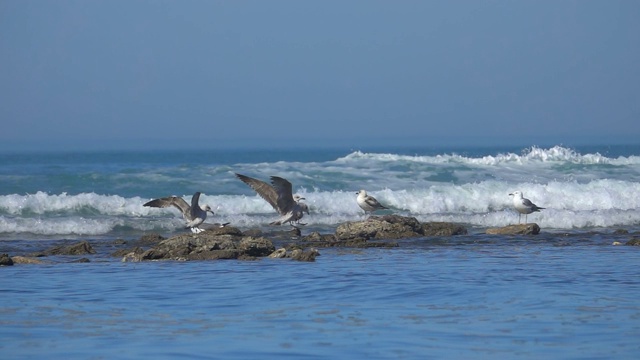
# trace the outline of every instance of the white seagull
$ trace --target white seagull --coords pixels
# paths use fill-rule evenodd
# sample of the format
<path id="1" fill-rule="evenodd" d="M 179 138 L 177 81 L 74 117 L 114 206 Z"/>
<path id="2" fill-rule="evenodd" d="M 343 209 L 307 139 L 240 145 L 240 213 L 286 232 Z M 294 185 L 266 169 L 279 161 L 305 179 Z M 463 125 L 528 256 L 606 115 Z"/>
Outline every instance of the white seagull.
<path id="1" fill-rule="evenodd" d="M 365 211 L 365 215 L 368 212 L 372 212 L 379 209 L 388 209 L 388 208 L 379 203 L 373 196 L 368 195 L 365 190 L 361 190 L 355 194 L 358 194 L 357 198 L 357 202 L 360 207 Z"/>
<path id="2" fill-rule="evenodd" d="M 513 196 L 513 203 L 515 208 L 519 214 L 519 224 L 520 222 L 522 214 L 525 214 L 525 224 L 527 221 L 527 215 L 534 212 L 538 212 L 546 208 L 539 207 L 533 203 L 528 199 L 524 198 L 522 193 L 520 191 L 516 191 L 508 195 Z"/>
<path id="3" fill-rule="evenodd" d="M 185 220 L 187 221 L 186 228 L 190 228 L 193 233 L 199 233 L 204 230 L 199 227 L 205 220 L 209 211 L 213 216 L 214 212 L 209 205 L 199 205 L 199 198 L 201 194 L 200 192 L 196 192 L 192 197 L 191 202 L 191 206 L 182 198 L 174 196 L 156 199 L 149 201 L 142 206 L 162 208 L 173 206 L 180 210 Z"/>
<path id="4" fill-rule="evenodd" d="M 288 222 L 293 226 L 294 222 L 301 225 L 300 221 L 304 215 L 304 211 L 309 215 L 309 209 L 307 205 L 299 200 L 306 199 L 296 194 L 292 196 L 292 184 L 284 178 L 273 176 L 270 177 L 272 185 L 260 180 L 236 173 L 235 175 L 242 181 L 248 185 L 254 190 L 276 210 L 282 216 L 277 220 L 269 224 L 272 225 L 281 225 Z"/>

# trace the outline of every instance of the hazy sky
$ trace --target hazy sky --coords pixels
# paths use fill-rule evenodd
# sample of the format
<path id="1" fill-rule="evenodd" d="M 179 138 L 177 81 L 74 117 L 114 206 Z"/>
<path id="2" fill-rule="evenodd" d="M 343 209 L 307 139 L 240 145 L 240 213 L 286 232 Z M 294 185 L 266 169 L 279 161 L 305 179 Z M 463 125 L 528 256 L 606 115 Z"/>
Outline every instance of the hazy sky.
<path id="1" fill-rule="evenodd" d="M 209 147 L 216 146 L 273 146 L 286 139 L 292 145 L 426 144 L 492 144 L 541 145 L 548 144 L 640 142 L 640 1 L 568 1 L 562 0 L 540 1 L 214 1 L 58 0 L 54 1 L 0 0 L 0 147 L 152 146 L 154 140 L 176 139 L 175 146 Z"/>

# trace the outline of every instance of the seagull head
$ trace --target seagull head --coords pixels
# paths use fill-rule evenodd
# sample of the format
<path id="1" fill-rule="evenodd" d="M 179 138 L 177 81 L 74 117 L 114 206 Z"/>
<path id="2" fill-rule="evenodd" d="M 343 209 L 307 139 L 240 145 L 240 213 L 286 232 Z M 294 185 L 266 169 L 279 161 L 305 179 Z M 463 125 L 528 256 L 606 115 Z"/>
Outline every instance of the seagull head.
<path id="1" fill-rule="evenodd" d="M 205 206 L 201 207 L 205 212 L 209 212 L 213 215 L 214 213 L 212 209 L 209 205 L 203 205 Z"/>
<path id="2" fill-rule="evenodd" d="M 514 196 L 516 198 L 522 198 L 523 196 L 523 194 L 519 191 L 514 191 L 514 192 L 509 194 L 510 196 Z"/>

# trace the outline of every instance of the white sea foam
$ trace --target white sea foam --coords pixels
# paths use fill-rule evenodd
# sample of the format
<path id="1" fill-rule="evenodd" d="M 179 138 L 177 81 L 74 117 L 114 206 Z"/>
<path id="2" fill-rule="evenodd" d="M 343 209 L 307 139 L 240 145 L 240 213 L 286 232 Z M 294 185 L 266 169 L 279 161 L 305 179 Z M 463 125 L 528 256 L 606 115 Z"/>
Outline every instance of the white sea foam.
<path id="1" fill-rule="evenodd" d="M 176 171 L 164 169 L 161 181 L 152 181 L 155 175 L 122 175 L 113 187 L 128 186 L 134 189 L 143 188 L 156 197 L 169 195 L 175 187 L 189 188 L 182 197 L 189 202 L 194 189 L 202 191 L 201 203 L 211 205 L 215 213 L 206 222 L 230 222 L 234 225 L 244 227 L 268 224 L 278 216 L 270 205 L 234 177 L 232 171 L 242 171 L 267 180 L 270 175 L 284 176 L 294 184 L 294 192 L 304 196 L 311 210 L 304 222 L 325 226 L 333 226 L 342 222 L 362 219 L 363 215 L 355 200 L 357 190 L 365 189 L 395 213 L 415 217 L 422 221 L 452 221 L 479 227 L 501 226 L 518 221 L 508 193 L 518 190 L 545 210 L 528 216 L 545 228 L 567 229 L 606 226 L 640 226 L 640 183 L 634 180 L 640 178 L 640 156 L 609 158 L 596 153 L 583 155 L 562 147 L 543 149 L 533 147 L 519 155 L 512 153 L 472 158 L 459 155 L 413 156 L 355 152 L 333 161 L 321 162 L 282 162 L 240 165 L 222 169 L 203 166 L 190 172 L 184 167 Z M 152 197 L 109 195 L 87 192 L 75 194 L 38 192 L 33 193 L 0 195 L 0 233 L 73 234 L 105 234 L 122 228 L 134 231 L 180 231 L 185 224 L 178 210 L 173 208 L 158 209 L 141 206 Z M 195 171 L 198 182 L 183 185 L 183 177 Z"/>
<path id="2" fill-rule="evenodd" d="M 546 209 L 533 215 L 533 220 L 555 228 L 568 228 L 617 225 L 640 225 L 640 183 L 607 179 L 591 181 L 585 184 L 574 182 L 551 182 L 546 184 L 528 183 L 507 183 L 494 180 L 467 184 L 440 184 L 424 188 L 403 189 L 397 190 L 385 189 L 370 192 L 382 203 L 392 208 L 393 212 L 416 217 L 421 220 L 455 221 L 480 226 L 497 226 L 511 223 L 516 216 L 511 206 L 510 192 L 517 190 L 523 191 L 525 196 Z M 0 196 L 0 214 L 4 214 L 0 226 L 0 232 L 71 233 L 96 234 L 110 231 L 117 226 L 125 226 L 135 229 L 146 230 L 160 227 L 179 228 L 184 224 L 178 211 L 172 208 L 156 209 L 141 206 L 147 199 L 85 193 L 76 195 L 60 194 L 48 194 L 40 192 L 30 195 L 10 195 Z M 272 222 L 276 214 L 269 204 L 256 195 L 203 195 L 200 202 L 212 205 L 215 213 L 208 222 L 231 222 L 239 226 Z M 311 223 L 334 225 L 340 222 L 360 219 L 362 212 L 355 202 L 355 191 L 315 191 L 297 191 L 306 198 L 312 213 L 304 219 Z"/>
<path id="3" fill-rule="evenodd" d="M 140 197 L 130 198 L 129 199 L 115 195 L 101 195 L 94 193 L 83 193 L 75 195 L 70 195 L 66 193 L 58 194 L 50 194 L 39 191 L 34 194 L 21 195 L 13 194 L 0 196 L 0 213 L 6 213 L 12 215 L 21 215 L 55 213 L 61 212 L 66 213 L 73 213 L 92 212 L 109 215 L 145 215 L 149 213 L 148 208 L 141 208 L 141 204 L 146 201 Z"/>
<path id="4" fill-rule="evenodd" d="M 566 162 L 576 164 L 599 164 L 622 165 L 633 165 L 640 164 L 640 156 L 635 156 L 611 158 L 604 156 L 599 153 L 591 154 L 579 154 L 574 150 L 560 146 L 555 146 L 548 149 L 543 149 L 535 146 L 526 150 L 521 154 L 509 153 L 476 157 L 469 157 L 456 154 L 457 153 L 431 156 L 389 154 L 381 153 L 368 153 L 356 151 L 337 160 L 337 162 L 344 162 L 368 160 L 374 161 L 387 162 L 405 161 L 431 164 L 438 165 L 452 163 L 461 163 L 479 165 L 517 164 L 538 163 L 549 163 Z"/>

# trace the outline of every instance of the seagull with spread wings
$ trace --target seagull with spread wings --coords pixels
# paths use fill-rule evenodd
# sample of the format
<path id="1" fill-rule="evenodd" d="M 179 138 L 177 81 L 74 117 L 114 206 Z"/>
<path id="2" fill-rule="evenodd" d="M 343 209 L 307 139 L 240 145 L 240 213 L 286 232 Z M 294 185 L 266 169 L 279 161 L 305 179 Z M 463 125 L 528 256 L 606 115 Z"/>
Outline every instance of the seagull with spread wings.
<path id="1" fill-rule="evenodd" d="M 200 192 L 196 192 L 192 197 L 190 206 L 183 198 L 174 196 L 166 197 L 152 200 L 144 204 L 143 206 L 159 208 L 164 208 L 172 206 L 180 210 L 185 220 L 187 221 L 186 228 L 190 228 L 193 233 L 198 233 L 204 230 L 198 227 L 204 222 L 207 216 L 207 212 L 210 212 L 213 216 L 214 212 L 209 205 L 199 205 Z"/>
<path id="2" fill-rule="evenodd" d="M 305 225 L 298 222 L 303 218 L 305 212 L 309 215 L 309 207 L 304 203 L 299 201 L 306 198 L 292 194 L 292 184 L 285 179 L 277 176 L 271 176 L 271 185 L 265 182 L 251 177 L 236 173 L 235 176 L 252 188 L 259 195 L 273 207 L 281 216 L 278 220 L 270 223 L 270 225 L 281 225 L 288 222 L 293 226 L 294 222 L 301 225 Z"/>

